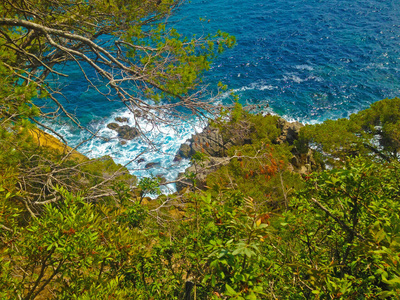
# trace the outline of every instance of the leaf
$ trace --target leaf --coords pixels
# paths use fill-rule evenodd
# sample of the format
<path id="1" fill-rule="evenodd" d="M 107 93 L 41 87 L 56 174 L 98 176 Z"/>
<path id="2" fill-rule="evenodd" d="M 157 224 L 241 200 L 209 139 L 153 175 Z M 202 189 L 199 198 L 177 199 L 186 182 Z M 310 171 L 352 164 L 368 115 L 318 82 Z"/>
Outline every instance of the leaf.
<path id="1" fill-rule="evenodd" d="M 258 229 L 262 229 L 268 227 L 268 224 L 263 224 L 259 225 Z"/>
<path id="2" fill-rule="evenodd" d="M 243 251 L 246 256 L 250 258 L 250 257 L 254 255 L 254 252 L 247 248 L 244 248 L 244 251 Z"/>
<path id="3" fill-rule="evenodd" d="M 383 228 L 382 229 L 378 231 L 375 235 L 375 238 L 378 243 L 382 241 L 385 238 L 386 234 Z"/>
<path id="4" fill-rule="evenodd" d="M 390 285 L 400 285 L 400 278 L 398 277 L 396 278 L 391 279 L 389 280 L 384 280 L 384 282 Z"/>
<path id="5" fill-rule="evenodd" d="M 257 300 L 257 299 L 256 295 L 252 292 L 248 295 L 247 295 L 245 299 L 252 300 Z"/>
<path id="6" fill-rule="evenodd" d="M 233 253 L 231 254 L 235 256 L 243 253 L 243 248 L 241 247 L 239 248 L 238 248 L 232 252 Z"/>
<path id="7" fill-rule="evenodd" d="M 227 284 L 225 285 L 226 291 L 225 295 L 226 294 L 228 296 L 235 296 L 237 294 L 235 290 L 230 286 Z"/>

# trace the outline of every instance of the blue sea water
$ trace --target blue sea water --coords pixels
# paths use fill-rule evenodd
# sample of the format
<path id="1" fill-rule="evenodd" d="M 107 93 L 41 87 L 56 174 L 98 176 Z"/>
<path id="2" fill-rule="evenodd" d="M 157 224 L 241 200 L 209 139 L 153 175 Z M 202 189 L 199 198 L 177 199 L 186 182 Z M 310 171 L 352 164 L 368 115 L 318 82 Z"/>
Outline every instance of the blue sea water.
<path id="1" fill-rule="evenodd" d="M 212 91 L 221 80 L 238 94 L 243 104 L 269 104 L 268 110 L 290 119 L 308 123 L 320 122 L 326 119 L 345 117 L 367 107 L 372 103 L 381 99 L 400 96 L 400 0 L 253 0 L 192 0 L 183 5 L 171 20 L 182 34 L 199 36 L 221 30 L 236 36 L 237 46 L 227 51 L 215 61 L 210 71 L 205 76 L 205 81 Z M 154 140 L 159 149 L 151 148 L 144 140 L 133 140 L 122 146 L 114 133 L 105 126 L 117 116 L 126 116 L 134 123 L 128 112 L 117 103 L 106 101 L 86 86 L 79 69 L 69 69 L 68 86 L 63 88 L 68 100 L 64 103 L 86 124 L 104 136 L 111 138 L 108 142 L 94 138 L 78 149 L 92 158 L 110 154 L 117 162 L 125 164 L 133 160 L 142 152 L 146 161 L 141 163 L 134 161 L 127 167 L 138 176 L 161 175 L 172 181 L 188 164 L 187 160 L 179 164 L 173 162 L 173 158 L 180 145 L 196 130 L 201 130 L 201 125 L 181 123 L 174 126 L 162 126 L 158 131 L 148 127 L 148 136 Z M 73 146 L 88 137 L 83 132 L 65 124 L 51 124 L 55 129 L 66 136 Z M 149 162 L 160 162 L 159 168 L 146 170 L 144 165 Z"/>

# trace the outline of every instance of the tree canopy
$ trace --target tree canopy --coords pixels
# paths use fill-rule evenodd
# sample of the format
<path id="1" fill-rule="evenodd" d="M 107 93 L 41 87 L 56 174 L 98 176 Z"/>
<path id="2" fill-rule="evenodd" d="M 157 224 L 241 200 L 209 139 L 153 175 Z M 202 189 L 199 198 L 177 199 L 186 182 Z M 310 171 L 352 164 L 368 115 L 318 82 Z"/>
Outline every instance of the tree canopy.
<path id="1" fill-rule="evenodd" d="M 160 116 L 156 113 L 162 110 L 170 112 L 177 107 L 185 107 L 196 113 L 210 109 L 205 100 L 201 101 L 197 94 L 200 81 L 199 75 L 210 67 L 210 63 L 217 53 L 234 44 L 234 38 L 222 32 L 199 38 L 182 37 L 174 28 L 165 23 L 172 12 L 179 7 L 182 1 L 166 0 L 153 1 L 102 0 L 85 1 L 73 0 L 23 0 L 19 1 L 5 0 L 0 5 L 0 68 L 5 87 L 14 86 L 24 90 L 24 96 L 21 100 L 21 106 L 34 97 L 40 96 L 51 99 L 55 104 L 58 111 L 70 117 L 78 126 L 80 122 L 69 112 L 64 109 L 57 90 L 45 81 L 48 76 L 67 77 L 58 66 L 73 62 L 77 68 L 81 69 L 89 84 L 102 95 L 110 99 L 119 99 L 136 115 L 144 115 L 150 120 L 160 122 Z M 102 79 L 101 83 L 96 83 L 92 76 L 87 75 L 89 70 Z M 39 108 L 35 113 L 41 113 Z"/>
<path id="2" fill-rule="evenodd" d="M 371 107 L 354 114 L 349 117 L 336 120 L 327 120 L 320 124 L 306 126 L 302 129 L 299 144 L 304 143 L 308 145 L 312 145 L 322 151 L 334 158 L 344 160 L 347 156 L 366 155 L 375 156 L 387 162 L 394 160 L 398 160 L 399 155 L 398 150 L 400 146 L 400 123 L 399 119 L 400 115 L 400 98 L 385 99 L 372 104 Z M 333 159 L 330 163 L 334 164 Z"/>
<path id="3" fill-rule="evenodd" d="M 163 0 L 92 0 L 88 1 L 72 0 L 8 0 L 0 2 L 0 143 L 1 147 L 0 162 L 4 169 L 11 168 L 16 175 L 25 182 L 19 189 L 30 193 L 35 201 L 46 199 L 46 195 L 54 193 L 55 184 L 76 186 L 76 182 L 70 182 L 71 172 L 79 177 L 83 170 L 72 165 L 66 158 L 60 158 L 57 163 L 36 146 L 44 137 L 37 138 L 34 124 L 51 131 L 67 145 L 65 138 L 43 123 L 46 118 L 68 117 L 79 129 L 89 131 L 92 135 L 96 134 L 83 126 L 79 119 L 63 105 L 63 95 L 57 84 L 50 84 L 62 78 L 68 79 L 68 75 L 63 72 L 63 66 L 80 70 L 88 85 L 100 95 L 112 101 L 120 101 L 128 108 L 134 117 L 145 117 L 147 123 L 157 124 L 168 121 L 167 114 L 178 115 L 176 109 L 202 114 L 215 108 L 204 97 L 200 97 L 202 72 L 209 69 L 212 59 L 227 47 L 231 47 L 235 42 L 233 37 L 221 32 L 196 38 L 182 36 L 168 22 L 169 16 L 181 5 L 183 1 Z M 71 158 L 72 149 L 66 148 L 61 153 Z M 137 132 L 141 132 L 140 125 L 136 122 Z"/>

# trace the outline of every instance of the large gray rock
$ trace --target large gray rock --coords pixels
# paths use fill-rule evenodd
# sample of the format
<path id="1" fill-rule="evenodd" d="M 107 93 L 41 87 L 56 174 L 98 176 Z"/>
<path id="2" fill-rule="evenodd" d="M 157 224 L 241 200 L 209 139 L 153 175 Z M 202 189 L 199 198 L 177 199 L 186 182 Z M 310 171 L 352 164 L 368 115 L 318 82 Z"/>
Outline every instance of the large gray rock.
<path id="1" fill-rule="evenodd" d="M 186 143 L 182 144 L 176 155 L 176 160 L 179 160 L 179 158 L 191 158 L 191 156 L 197 152 L 201 152 L 211 156 L 219 157 L 223 156 L 224 150 L 225 149 L 223 140 L 221 135 L 218 129 L 208 126 L 203 130 L 203 132 L 193 135 L 191 139 L 187 140 Z"/>
<path id="2" fill-rule="evenodd" d="M 152 168 L 156 168 L 161 166 L 161 163 L 157 162 L 149 162 L 151 163 L 147 163 L 145 166 L 146 169 Z"/>
<path id="3" fill-rule="evenodd" d="M 190 145 L 185 143 L 181 145 L 178 151 L 177 156 L 178 156 L 182 158 L 190 158 L 192 154 L 192 152 L 191 154 L 192 149 Z"/>
<path id="4" fill-rule="evenodd" d="M 210 156 L 218 157 L 222 157 L 225 153 L 226 147 L 224 143 L 223 138 L 218 129 L 208 126 L 202 132 L 192 137 L 191 142 L 191 152 L 192 156 L 195 152 L 202 152 Z"/>
<path id="5" fill-rule="evenodd" d="M 118 133 L 118 137 L 125 140 L 131 140 L 138 136 L 140 134 L 139 130 L 133 127 L 128 126 L 130 125 L 126 125 L 120 126 L 119 124 L 115 123 L 109 123 L 107 126 L 107 128 L 114 130 Z"/>
<path id="6" fill-rule="evenodd" d="M 241 133 L 233 128 L 229 132 L 222 135 L 218 129 L 211 126 L 207 126 L 203 131 L 203 132 L 193 135 L 191 139 L 187 140 L 184 144 L 182 144 L 175 157 L 175 161 L 178 161 L 182 158 L 191 158 L 194 153 L 199 152 L 204 153 L 208 156 L 215 157 L 222 157 L 226 156 L 226 150 L 233 146 L 246 144 L 251 142 L 247 135 Z"/>
<path id="7" fill-rule="evenodd" d="M 118 133 L 118 137 L 122 139 L 129 140 L 131 140 L 138 136 L 140 133 L 138 132 L 140 131 L 135 128 L 128 125 L 123 125 L 116 129 L 116 130 Z"/>

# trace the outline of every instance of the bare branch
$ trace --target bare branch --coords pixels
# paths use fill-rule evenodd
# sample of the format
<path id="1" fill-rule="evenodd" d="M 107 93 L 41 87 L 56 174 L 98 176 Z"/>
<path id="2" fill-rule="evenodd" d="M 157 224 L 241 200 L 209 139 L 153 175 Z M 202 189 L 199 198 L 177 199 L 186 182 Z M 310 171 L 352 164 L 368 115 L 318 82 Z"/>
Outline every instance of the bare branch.
<path id="1" fill-rule="evenodd" d="M 361 240 L 365 240 L 363 237 L 353 230 L 348 226 L 341 220 L 337 217 L 335 216 L 326 208 L 319 202 L 314 198 L 310 199 L 321 209 L 325 212 L 339 224 L 342 228 L 344 230 L 356 236 Z"/>

